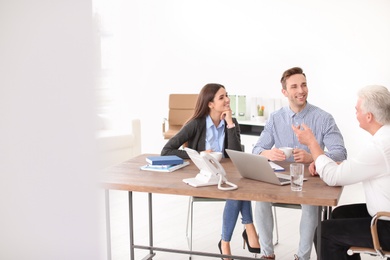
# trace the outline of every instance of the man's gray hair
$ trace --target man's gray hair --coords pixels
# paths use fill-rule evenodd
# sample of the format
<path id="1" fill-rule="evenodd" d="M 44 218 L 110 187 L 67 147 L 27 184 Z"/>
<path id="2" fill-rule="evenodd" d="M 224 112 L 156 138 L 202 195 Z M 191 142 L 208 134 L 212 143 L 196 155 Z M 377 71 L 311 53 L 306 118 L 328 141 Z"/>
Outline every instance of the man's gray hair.
<path id="1" fill-rule="evenodd" d="M 369 112 L 373 114 L 376 121 L 384 125 L 386 124 L 390 124 L 390 92 L 386 87 L 378 85 L 370 85 L 361 89 L 358 93 L 358 97 L 362 99 L 361 108 L 364 113 Z"/>

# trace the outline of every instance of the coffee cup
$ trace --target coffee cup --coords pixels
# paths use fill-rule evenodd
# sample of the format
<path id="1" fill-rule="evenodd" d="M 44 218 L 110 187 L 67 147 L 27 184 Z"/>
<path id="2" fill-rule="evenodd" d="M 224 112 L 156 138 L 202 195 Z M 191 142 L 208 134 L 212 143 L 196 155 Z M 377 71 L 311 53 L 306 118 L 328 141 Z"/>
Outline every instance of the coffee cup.
<path id="1" fill-rule="evenodd" d="M 292 155 L 293 149 L 294 148 L 288 147 L 282 147 L 278 149 L 282 150 L 286 157 L 286 159 L 290 157 Z"/>

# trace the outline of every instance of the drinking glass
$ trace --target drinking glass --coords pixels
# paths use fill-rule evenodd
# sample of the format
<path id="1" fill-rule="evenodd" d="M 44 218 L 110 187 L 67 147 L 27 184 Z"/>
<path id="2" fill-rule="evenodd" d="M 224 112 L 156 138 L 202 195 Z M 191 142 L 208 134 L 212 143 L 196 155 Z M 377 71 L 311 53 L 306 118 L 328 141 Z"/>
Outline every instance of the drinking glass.
<path id="1" fill-rule="evenodd" d="M 291 165 L 290 163 L 290 168 L 291 186 L 291 190 L 294 191 L 302 191 L 303 184 L 304 170 L 304 164 L 300 163 L 292 163 Z"/>

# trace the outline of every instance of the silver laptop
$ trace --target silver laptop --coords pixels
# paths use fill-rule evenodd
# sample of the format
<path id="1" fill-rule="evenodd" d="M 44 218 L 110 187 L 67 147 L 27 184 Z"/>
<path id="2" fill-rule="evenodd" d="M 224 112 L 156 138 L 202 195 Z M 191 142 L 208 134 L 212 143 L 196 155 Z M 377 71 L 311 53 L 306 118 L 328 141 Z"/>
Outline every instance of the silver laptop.
<path id="1" fill-rule="evenodd" d="M 238 170 L 242 177 L 255 180 L 269 183 L 277 185 L 285 185 L 290 184 L 290 176 L 285 174 L 275 173 L 268 160 L 266 157 L 260 155 L 252 154 L 234 150 L 226 149 L 226 151 L 235 166 Z"/>

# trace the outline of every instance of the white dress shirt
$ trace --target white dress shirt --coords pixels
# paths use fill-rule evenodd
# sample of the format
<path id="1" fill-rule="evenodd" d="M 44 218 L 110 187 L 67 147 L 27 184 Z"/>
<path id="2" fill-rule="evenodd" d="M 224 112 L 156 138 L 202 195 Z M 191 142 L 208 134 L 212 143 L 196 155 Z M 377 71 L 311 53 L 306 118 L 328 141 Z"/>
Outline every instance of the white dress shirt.
<path id="1" fill-rule="evenodd" d="M 352 158 L 344 161 L 339 165 L 325 155 L 319 156 L 315 163 L 317 172 L 326 183 L 331 186 L 342 186 L 362 182 L 366 199 L 367 209 L 371 216 L 375 215 L 378 211 L 390 211 L 390 125 L 385 125 L 380 128 L 373 136 L 370 142 L 364 145 L 356 158 Z"/>

